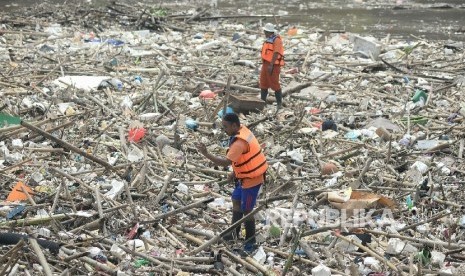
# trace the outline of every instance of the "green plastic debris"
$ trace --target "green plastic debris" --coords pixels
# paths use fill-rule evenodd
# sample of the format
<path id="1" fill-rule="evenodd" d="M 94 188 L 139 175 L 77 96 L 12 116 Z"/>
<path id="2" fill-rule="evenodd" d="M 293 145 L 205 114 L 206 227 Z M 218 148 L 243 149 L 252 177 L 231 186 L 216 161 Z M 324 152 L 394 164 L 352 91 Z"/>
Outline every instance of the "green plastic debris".
<path id="1" fill-rule="evenodd" d="M 150 262 L 147 260 L 143 259 L 139 259 L 134 262 L 134 267 L 139 268 L 143 266 L 148 265 Z"/>
<path id="2" fill-rule="evenodd" d="M 417 261 L 422 263 L 422 265 L 426 265 L 430 263 L 431 261 L 431 253 L 429 249 L 427 248 L 423 248 L 421 251 L 420 250 L 416 256 L 416 259 Z"/>
<path id="3" fill-rule="evenodd" d="M 152 8 L 150 11 L 151 15 L 153 16 L 160 17 L 164 17 L 168 15 L 167 10 L 166 10 L 162 8 Z"/>
<path id="4" fill-rule="evenodd" d="M 278 227 L 274 225 L 272 225 L 269 229 L 269 233 L 271 238 L 276 238 L 280 237 L 281 233 L 281 229 Z"/>
<path id="5" fill-rule="evenodd" d="M 413 125 L 426 125 L 428 121 L 428 118 L 425 118 L 421 116 L 412 116 L 414 117 L 410 117 L 410 124 Z M 401 119 L 401 124 L 402 122 L 405 126 L 407 123 L 409 118 L 405 117 Z"/>
<path id="6" fill-rule="evenodd" d="M 413 206 L 413 202 L 410 195 L 408 195 L 406 199 L 406 204 L 409 210 L 412 210 Z"/>
<path id="7" fill-rule="evenodd" d="M 412 96 L 412 101 L 415 103 L 421 100 L 422 100 L 424 104 L 425 103 L 427 99 L 427 95 L 425 91 L 421 89 L 417 89 L 413 97 Z"/>
<path id="8" fill-rule="evenodd" d="M 21 120 L 20 117 L 17 117 L 9 115 L 4 113 L 0 113 L 0 128 L 11 125 L 17 125 L 21 124 Z"/>

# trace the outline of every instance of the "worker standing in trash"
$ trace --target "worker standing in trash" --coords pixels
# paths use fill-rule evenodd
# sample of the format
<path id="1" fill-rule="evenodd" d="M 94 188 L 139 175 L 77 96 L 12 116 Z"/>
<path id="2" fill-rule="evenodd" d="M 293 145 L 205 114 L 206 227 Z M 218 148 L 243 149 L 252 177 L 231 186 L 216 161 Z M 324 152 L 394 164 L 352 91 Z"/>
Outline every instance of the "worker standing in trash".
<path id="1" fill-rule="evenodd" d="M 284 64 L 284 52 L 282 39 L 272 23 L 268 23 L 263 27 L 266 39 L 262 47 L 261 51 L 262 65 L 260 73 L 260 79 L 261 99 L 265 102 L 268 95 L 268 89 L 271 88 L 275 93 L 277 105 L 277 109 L 280 109 L 282 105 L 282 92 L 280 84 L 280 74 L 281 68 Z"/>
<path id="2" fill-rule="evenodd" d="M 217 165 L 226 167 L 232 164 L 233 172 L 230 176 L 231 180 L 234 180 L 235 186 L 232 195 L 233 210 L 231 223 L 234 223 L 252 211 L 255 206 L 257 197 L 261 187 L 264 183 L 265 179 L 265 174 L 268 167 L 267 161 L 258 141 L 250 130 L 241 124 L 237 115 L 233 113 L 227 113 L 222 120 L 222 129 L 230 136 L 229 143 L 229 147 L 226 156 L 217 156 L 209 153 L 204 144 L 198 142 L 197 147 L 200 153 Z M 245 240 L 244 251 L 251 252 L 256 248 L 255 242 L 255 220 L 253 216 L 244 222 L 246 233 Z M 223 239 L 231 240 L 239 236 L 240 230 L 240 225 Z"/>

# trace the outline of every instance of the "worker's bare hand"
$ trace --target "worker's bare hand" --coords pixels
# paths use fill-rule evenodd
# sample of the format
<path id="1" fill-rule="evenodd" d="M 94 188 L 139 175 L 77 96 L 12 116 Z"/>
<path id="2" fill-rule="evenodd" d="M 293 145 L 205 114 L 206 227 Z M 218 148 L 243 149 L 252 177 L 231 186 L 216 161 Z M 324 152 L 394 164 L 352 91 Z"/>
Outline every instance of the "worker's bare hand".
<path id="1" fill-rule="evenodd" d="M 208 151 L 205 144 L 198 142 L 200 143 L 195 143 L 196 146 L 198 150 L 202 155 L 206 155 L 208 152 Z"/>

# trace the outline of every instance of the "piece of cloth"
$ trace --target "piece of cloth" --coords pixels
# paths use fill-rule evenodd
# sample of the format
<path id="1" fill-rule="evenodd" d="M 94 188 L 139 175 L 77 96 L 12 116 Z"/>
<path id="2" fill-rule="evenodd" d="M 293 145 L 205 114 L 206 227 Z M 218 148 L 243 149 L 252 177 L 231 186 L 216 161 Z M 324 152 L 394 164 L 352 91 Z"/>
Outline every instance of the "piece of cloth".
<path id="1" fill-rule="evenodd" d="M 240 160 L 241 156 L 243 153 L 248 151 L 248 146 L 247 142 L 241 139 L 236 139 L 230 146 L 228 151 L 227 154 L 226 158 L 232 161 L 233 162 L 237 162 Z M 245 188 L 250 188 L 258 185 L 264 183 L 264 177 L 263 175 L 259 175 L 259 176 L 251 178 L 242 179 L 242 187 Z"/>
<path id="2" fill-rule="evenodd" d="M 264 61 L 261 68 L 260 75 L 260 89 L 266 89 L 270 88 L 274 91 L 282 90 L 281 89 L 280 82 L 279 83 L 280 77 L 281 66 L 278 65 L 274 65 L 271 75 L 270 75 L 268 71 L 268 67 L 270 63 L 266 61 Z"/>
<path id="3" fill-rule="evenodd" d="M 255 206 L 257 198 L 258 197 L 261 186 L 261 184 L 254 186 L 250 188 L 243 188 L 240 182 L 241 181 L 236 181 L 236 185 L 231 196 L 232 200 L 240 200 L 241 202 L 241 208 L 242 212 L 252 211 Z"/>

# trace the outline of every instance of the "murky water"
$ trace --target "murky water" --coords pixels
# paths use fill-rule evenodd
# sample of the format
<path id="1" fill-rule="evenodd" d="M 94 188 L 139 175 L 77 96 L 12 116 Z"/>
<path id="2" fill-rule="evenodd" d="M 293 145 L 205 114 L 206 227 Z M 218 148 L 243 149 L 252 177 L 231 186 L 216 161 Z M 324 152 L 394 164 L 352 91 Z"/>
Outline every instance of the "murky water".
<path id="1" fill-rule="evenodd" d="M 393 37 L 400 37 L 408 39 L 414 36 L 431 39 L 450 39 L 460 41 L 465 41 L 465 2 L 461 0 L 445 0 L 441 1 L 427 0 L 329 0 L 310 1 L 294 0 L 185 0 L 179 1 L 145 0 L 145 2 L 157 5 L 164 5 L 168 4 L 173 7 L 185 8 L 192 7 L 210 7 L 210 12 L 215 15 L 276 15 L 276 18 L 269 19 L 281 25 L 301 25 L 326 31 L 346 31 L 379 37 L 384 37 L 389 34 Z M 34 0 L 0 0 L 0 9 L 17 9 L 10 4 L 29 7 L 40 1 Z M 112 1 L 105 0 L 92 0 L 91 3 L 99 5 L 106 5 Z M 62 0 L 52 0 L 53 3 L 67 3 Z M 245 18 L 241 20 L 257 20 L 257 18 Z"/>

